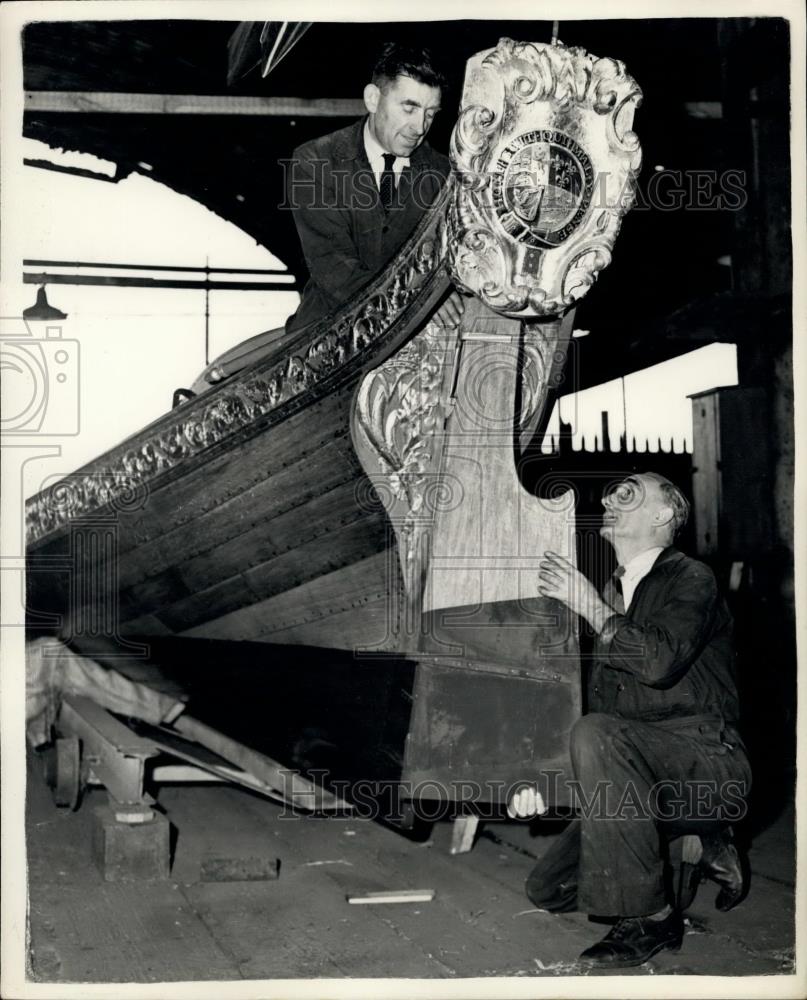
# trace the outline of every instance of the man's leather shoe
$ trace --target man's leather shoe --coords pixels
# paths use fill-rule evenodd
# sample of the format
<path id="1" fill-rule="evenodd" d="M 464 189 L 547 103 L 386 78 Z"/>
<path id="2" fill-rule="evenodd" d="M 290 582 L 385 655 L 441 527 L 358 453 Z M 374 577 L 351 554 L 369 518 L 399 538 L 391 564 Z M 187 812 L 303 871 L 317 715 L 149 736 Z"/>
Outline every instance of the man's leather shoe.
<path id="1" fill-rule="evenodd" d="M 653 920 L 647 917 L 621 918 L 601 941 L 584 951 L 580 957 L 581 961 L 597 968 L 623 968 L 641 965 L 662 949 L 679 951 L 683 937 L 683 919 L 679 911 L 673 910 L 668 917 L 661 920 Z"/>
<path id="2" fill-rule="evenodd" d="M 721 888 L 714 905 L 720 912 L 727 912 L 740 903 L 748 893 L 750 881 L 750 873 L 746 858 L 740 855 L 730 838 L 730 834 L 721 833 L 701 837 L 703 851 L 699 866 L 701 875 L 716 883 Z"/>

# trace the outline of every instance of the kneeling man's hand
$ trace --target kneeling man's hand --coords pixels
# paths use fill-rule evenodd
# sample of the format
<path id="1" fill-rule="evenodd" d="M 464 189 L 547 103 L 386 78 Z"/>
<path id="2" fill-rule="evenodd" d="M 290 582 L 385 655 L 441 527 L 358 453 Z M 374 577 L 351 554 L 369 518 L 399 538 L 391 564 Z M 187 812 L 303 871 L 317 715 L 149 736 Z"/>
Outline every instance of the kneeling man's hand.
<path id="1" fill-rule="evenodd" d="M 605 623 L 609 616 L 614 615 L 614 609 L 604 603 L 593 584 L 574 566 L 565 558 L 551 551 L 546 551 L 539 565 L 538 594 L 559 600 L 573 611 L 587 620 L 598 633 L 602 632 Z"/>
<path id="2" fill-rule="evenodd" d="M 507 812 L 510 817 L 523 819 L 545 814 L 548 808 L 536 786 L 525 786 L 518 790 L 513 796 L 507 806 Z"/>

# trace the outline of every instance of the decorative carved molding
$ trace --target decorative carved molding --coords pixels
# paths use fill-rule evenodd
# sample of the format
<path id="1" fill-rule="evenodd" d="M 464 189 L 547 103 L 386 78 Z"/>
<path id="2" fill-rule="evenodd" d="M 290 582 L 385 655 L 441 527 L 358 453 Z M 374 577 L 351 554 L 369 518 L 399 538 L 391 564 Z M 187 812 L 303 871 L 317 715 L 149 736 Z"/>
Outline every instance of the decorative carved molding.
<path id="1" fill-rule="evenodd" d="M 525 331 L 521 372 L 521 405 L 519 419 L 519 430 L 524 429 L 533 419 L 543 411 L 550 390 L 549 375 L 553 365 L 553 354 L 555 339 L 542 334 L 537 331 L 533 333 Z"/>
<path id="2" fill-rule="evenodd" d="M 520 372 L 520 414 L 518 424 L 518 451 L 522 454 L 533 441 L 539 427 L 543 424 L 550 398 L 556 393 L 564 378 L 568 348 L 574 317 L 574 310 L 570 310 L 561 318 L 528 321 L 523 324 L 523 345 Z"/>
<path id="3" fill-rule="evenodd" d="M 289 407 L 298 408 L 325 390 L 329 380 L 349 377 L 357 368 L 367 364 L 401 333 L 399 326 L 409 308 L 417 304 L 421 294 L 433 292 L 446 253 L 445 208 L 452 184 L 450 180 L 439 200 L 385 272 L 367 287 L 364 293 L 332 319 L 316 324 L 289 355 L 281 342 L 279 352 L 251 366 L 214 389 L 182 405 L 127 441 L 31 498 L 26 505 L 27 539 L 29 545 L 66 526 L 71 520 L 89 515 L 132 493 L 147 493 L 158 479 L 197 460 L 215 446 L 242 433 L 254 433 L 266 426 L 267 420 L 282 419 Z"/>
<path id="4" fill-rule="evenodd" d="M 452 137 L 451 156 L 458 179 L 449 213 L 450 249 L 449 264 L 453 280 L 501 314 L 526 318 L 559 314 L 582 297 L 608 262 L 623 217 L 635 198 L 635 178 L 641 164 L 641 148 L 632 127 L 634 112 L 641 102 L 641 92 L 620 61 L 592 56 L 580 48 L 501 40 L 496 48 L 473 57 L 468 63 L 460 115 Z"/>
<path id="5" fill-rule="evenodd" d="M 390 518 L 398 539 L 405 582 L 410 594 L 417 586 L 417 557 L 420 529 L 431 522 L 435 510 L 451 500 L 446 485 L 439 480 L 440 440 L 450 403 L 445 383 L 458 341 L 458 331 L 446 331 L 429 322 L 420 333 L 395 354 L 365 376 L 359 388 L 353 425 L 359 453 L 374 489 Z"/>

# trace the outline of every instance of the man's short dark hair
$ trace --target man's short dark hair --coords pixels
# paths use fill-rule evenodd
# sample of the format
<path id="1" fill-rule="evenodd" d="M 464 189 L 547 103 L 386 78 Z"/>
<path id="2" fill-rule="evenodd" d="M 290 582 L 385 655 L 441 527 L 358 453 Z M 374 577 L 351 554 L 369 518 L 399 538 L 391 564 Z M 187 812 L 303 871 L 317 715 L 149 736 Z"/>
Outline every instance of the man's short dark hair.
<path id="1" fill-rule="evenodd" d="M 394 42 L 385 44 L 373 69 L 372 82 L 382 90 L 399 76 L 407 76 L 427 86 L 443 89 L 446 84 L 445 76 L 435 63 L 433 56 L 428 49 L 402 45 Z"/>

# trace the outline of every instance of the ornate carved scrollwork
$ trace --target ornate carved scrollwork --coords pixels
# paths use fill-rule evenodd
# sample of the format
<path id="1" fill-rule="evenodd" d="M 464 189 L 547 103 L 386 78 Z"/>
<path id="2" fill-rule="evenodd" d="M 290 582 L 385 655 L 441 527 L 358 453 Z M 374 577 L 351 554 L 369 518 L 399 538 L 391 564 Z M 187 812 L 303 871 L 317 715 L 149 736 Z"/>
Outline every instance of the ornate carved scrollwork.
<path id="1" fill-rule="evenodd" d="M 537 336 L 529 338 L 525 337 L 523 348 L 523 359 L 521 369 L 521 404 L 519 418 L 519 429 L 525 428 L 535 416 L 543 410 L 550 389 L 549 380 L 549 372 L 552 366 L 552 350 L 555 342 L 548 342 L 546 337 Z"/>
<path id="2" fill-rule="evenodd" d="M 468 62 L 461 112 L 452 137 L 451 154 L 458 181 L 449 211 L 450 254 L 449 264 L 454 281 L 500 313 L 524 318 L 559 314 L 582 297 L 608 262 L 623 216 L 632 203 L 642 155 L 637 136 L 632 130 L 633 115 L 641 100 L 641 92 L 620 61 L 592 56 L 580 48 L 501 40 L 495 49 L 479 54 Z"/>
<path id="3" fill-rule="evenodd" d="M 446 500 L 442 493 L 435 495 L 440 437 L 447 416 L 448 402 L 445 381 L 450 359 L 456 348 L 457 337 L 430 322 L 413 340 L 364 378 L 357 395 L 354 425 L 360 451 L 365 457 L 364 465 L 377 489 L 380 485 L 383 502 L 395 529 L 401 549 L 401 560 L 408 587 L 416 556 L 418 529 L 430 522 L 435 507 Z"/>

